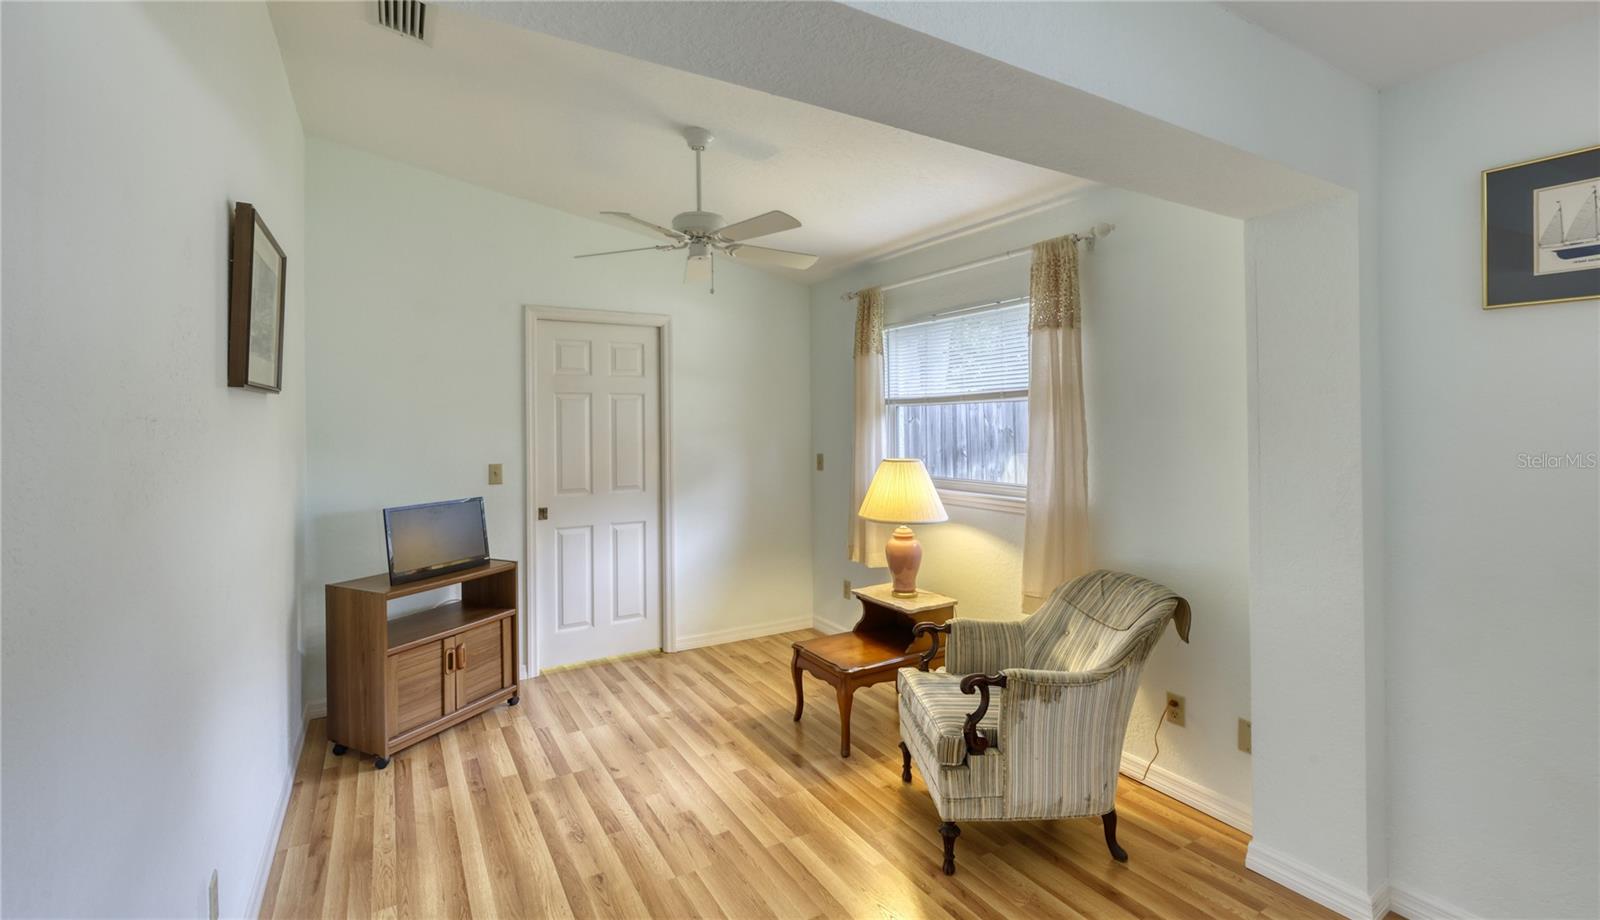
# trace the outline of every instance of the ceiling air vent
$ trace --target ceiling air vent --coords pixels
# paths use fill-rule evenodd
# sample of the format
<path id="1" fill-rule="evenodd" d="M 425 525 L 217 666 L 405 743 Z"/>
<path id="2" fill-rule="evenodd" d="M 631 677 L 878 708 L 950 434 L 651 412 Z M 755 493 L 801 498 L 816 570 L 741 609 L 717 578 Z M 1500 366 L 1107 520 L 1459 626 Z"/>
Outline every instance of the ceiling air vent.
<path id="1" fill-rule="evenodd" d="M 377 23 L 381 26 L 418 41 L 427 42 L 426 23 L 426 4 L 420 0 L 377 0 Z"/>

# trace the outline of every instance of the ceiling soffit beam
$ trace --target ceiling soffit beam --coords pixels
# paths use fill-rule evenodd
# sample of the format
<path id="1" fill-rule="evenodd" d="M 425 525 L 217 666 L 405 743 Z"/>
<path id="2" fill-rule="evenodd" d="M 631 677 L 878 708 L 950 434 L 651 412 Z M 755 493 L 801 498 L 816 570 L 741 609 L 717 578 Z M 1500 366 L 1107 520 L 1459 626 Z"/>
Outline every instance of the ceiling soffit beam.
<path id="1" fill-rule="evenodd" d="M 1339 187 L 1078 89 L 845 6 L 825 3 L 617 2 L 473 2 L 451 3 L 453 7 L 496 21 L 754 89 L 1023 162 L 1234 217 L 1249 218 L 1337 195 Z"/>

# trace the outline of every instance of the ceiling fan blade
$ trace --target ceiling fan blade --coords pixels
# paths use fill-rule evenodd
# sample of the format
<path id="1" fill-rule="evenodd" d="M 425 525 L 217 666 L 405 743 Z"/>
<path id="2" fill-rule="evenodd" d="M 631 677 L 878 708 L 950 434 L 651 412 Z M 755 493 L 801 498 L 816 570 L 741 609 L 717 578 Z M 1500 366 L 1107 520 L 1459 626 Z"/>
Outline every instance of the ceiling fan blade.
<path id="1" fill-rule="evenodd" d="M 784 212 L 775 210 L 722 228 L 716 234 L 723 239 L 732 242 L 754 238 L 800 227 L 802 222 Z"/>
<path id="2" fill-rule="evenodd" d="M 710 280 L 712 271 L 711 256 L 707 254 L 700 256 L 690 256 L 686 261 L 686 266 L 684 278 L 685 283 L 696 282 L 704 282 Z"/>
<path id="3" fill-rule="evenodd" d="M 672 240 L 678 241 L 686 238 L 685 234 L 680 232 L 645 220 L 625 212 L 603 211 L 602 215 L 617 218 L 647 228 Z"/>
<path id="4" fill-rule="evenodd" d="M 799 270 L 809 269 L 818 262 L 819 256 L 809 254 L 748 245 L 729 246 L 729 254 L 738 261 L 754 265 L 767 265 Z"/>
<path id="5" fill-rule="evenodd" d="M 636 248 L 610 251 L 581 254 L 573 257 L 578 259 L 617 254 L 646 251 L 669 251 L 672 247 L 666 246 L 650 246 Z"/>

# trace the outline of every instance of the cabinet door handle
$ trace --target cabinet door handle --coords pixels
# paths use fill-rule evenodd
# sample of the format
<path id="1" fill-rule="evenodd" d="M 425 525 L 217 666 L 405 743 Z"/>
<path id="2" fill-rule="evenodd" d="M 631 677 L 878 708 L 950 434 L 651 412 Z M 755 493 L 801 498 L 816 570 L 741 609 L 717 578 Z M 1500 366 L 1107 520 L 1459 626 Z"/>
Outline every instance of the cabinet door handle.
<path id="1" fill-rule="evenodd" d="M 464 644 L 460 644 L 455 648 L 457 664 L 459 668 L 467 668 L 467 653 Z"/>
<path id="2" fill-rule="evenodd" d="M 453 648 L 446 651 L 445 658 L 445 670 L 447 673 L 452 672 L 456 669 L 456 663 L 455 649 Z"/>

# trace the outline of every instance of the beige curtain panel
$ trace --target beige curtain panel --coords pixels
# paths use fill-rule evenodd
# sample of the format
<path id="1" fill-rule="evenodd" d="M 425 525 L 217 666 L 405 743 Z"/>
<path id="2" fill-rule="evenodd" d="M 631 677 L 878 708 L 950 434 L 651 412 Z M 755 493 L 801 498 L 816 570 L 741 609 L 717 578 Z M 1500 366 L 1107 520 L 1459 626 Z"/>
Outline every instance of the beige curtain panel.
<path id="1" fill-rule="evenodd" d="M 1068 235 L 1034 245 L 1030 275 L 1030 319 L 1029 434 L 1023 558 L 1023 609 L 1032 611 L 1059 586 L 1090 570 L 1085 414 L 1082 383 L 1081 316 L 1077 237 Z"/>
<path id="2" fill-rule="evenodd" d="M 870 288 L 857 294 L 857 314 L 854 344 L 854 443 L 852 455 L 852 492 L 848 515 L 847 556 L 851 560 L 876 569 L 886 567 L 885 550 L 888 532 L 884 525 L 862 520 L 857 514 L 878 465 L 886 452 L 886 415 L 884 397 L 884 324 L 882 292 L 877 288 Z"/>

